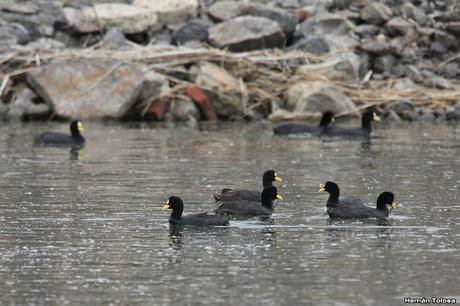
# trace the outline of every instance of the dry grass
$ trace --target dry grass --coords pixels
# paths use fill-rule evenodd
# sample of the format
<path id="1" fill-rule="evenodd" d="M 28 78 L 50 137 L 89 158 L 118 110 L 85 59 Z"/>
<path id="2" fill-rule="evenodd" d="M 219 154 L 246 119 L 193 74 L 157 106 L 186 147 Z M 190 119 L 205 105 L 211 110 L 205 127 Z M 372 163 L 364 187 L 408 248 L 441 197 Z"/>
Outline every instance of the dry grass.
<path id="1" fill-rule="evenodd" d="M 294 75 L 295 66 L 322 63 L 322 58 L 307 53 L 296 51 L 286 53 L 278 50 L 231 53 L 223 50 L 202 48 L 203 49 L 193 49 L 163 46 L 136 47 L 129 50 L 106 50 L 93 48 L 79 49 L 49 50 L 40 50 L 17 46 L 3 53 L 0 59 L 0 75 L 2 79 L 0 87 L 0 96 L 3 94 L 12 78 L 40 65 L 72 59 L 116 59 L 134 64 L 145 70 L 151 70 L 166 75 L 170 81 L 172 89 L 163 95 L 176 95 L 187 84 L 193 82 L 193 77 L 177 79 L 173 73 L 185 65 L 192 65 L 204 62 L 211 62 L 219 65 L 231 73 L 236 79 L 240 80 L 242 93 L 240 97 L 247 110 L 255 108 L 272 101 L 279 101 L 283 99 L 283 94 L 293 81 L 298 81 L 299 77 Z M 420 87 L 420 88 L 397 89 L 393 88 L 394 80 L 384 81 L 367 81 L 360 84 L 353 84 L 330 80 L 338 86 L 361 108 L 371 105 L 378 105 L 383 106 L 395 101 L 409 99 L 419 105 L 424 105 L 434 107 L 451 105 L 460 99 L 460 81 L 452 81 L 453 89 L 447 90 Z M 326 79 L 322 76 L 312 75 L 302 77 L 302 79 Z"/>

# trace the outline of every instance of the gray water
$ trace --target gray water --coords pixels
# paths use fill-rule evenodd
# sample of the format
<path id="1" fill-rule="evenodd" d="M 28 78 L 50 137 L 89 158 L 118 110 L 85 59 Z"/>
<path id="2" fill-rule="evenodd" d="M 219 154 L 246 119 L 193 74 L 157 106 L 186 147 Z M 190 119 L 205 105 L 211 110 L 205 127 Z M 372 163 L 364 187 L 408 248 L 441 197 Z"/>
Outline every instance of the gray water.
<path id="1" fill-rule="evenodd" d="M 67 130 L 67 123 L 29 124 L 0 127 L 0 210 L 0 305 L 125 304 L 164 305 L 289 305 L 309 304 L 316 305 L 400 305 L 405 296 L 438 296 L 459 297 L 460 187 L 460 127 L 447 125 L 379 127 L 370 141 L 330 141 L 313 138 L 293 139 L 273 136 L 264 124 L 210 126 L 199 130 L 188 128 L 166 128 L 144 125 L 85 123 L 87 146 L 79 152 L 71 152 L 67 149 L 34 147 L 32 135 L 47 130 Z M 212 211 L 216 207 L 211 195 L 222 187 L 252 187 L 260 190 L 262 172 L 274 168 L 284 180 L 278 189 L 285 197 L 269 220 L 254 219 L 233 221 L 229 227 L 201 228 L 170 228 L 167 222 L 169 213 L 160 211 L 162 203 L 172 194 L 183 197 L 186 212 Z M 367 221 L 330 221 L 325 212 L 326 194 L 318 193 L 318 186 L 327 180 L 333 180 L 341 186 L 342 194 L 362 197 L 368 205 L 374 205 L 377 195 L 384 190 L 394 191 L 399 205 L 387 222 Z"/>

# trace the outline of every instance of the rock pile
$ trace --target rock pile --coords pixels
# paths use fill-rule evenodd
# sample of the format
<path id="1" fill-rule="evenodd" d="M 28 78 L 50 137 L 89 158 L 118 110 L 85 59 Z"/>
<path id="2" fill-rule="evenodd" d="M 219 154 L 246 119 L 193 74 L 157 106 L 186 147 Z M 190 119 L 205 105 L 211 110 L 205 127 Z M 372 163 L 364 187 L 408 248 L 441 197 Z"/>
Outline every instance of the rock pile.
<path id="1" fill-rule="evenodd" d="M 330 109 L 343 114 L 356 112 L 358 106 L 373 104 L 381 105 L 387 118 L 395 120 L 433 120 L 458 118 L 460 66 L 460 3 L 455 0 L 328 0 L 243 0 L 237 1 L 221 0 L 65 0 L 0 0 L 0 54 L 1 100 L 0 115 L 10 119 L 44 118 L 51 114 L 63 117 L 96 118 L 123 118 L 127 117 L 184 120 L 251 117 L 292 118 Z M 235 53 L 230 65 L 215 58 L 197 56 L 204 48 L 223 49 Z M 237 64 L 238 53 L 243 58 L 249 56 L 244 52 L 276 48 L 280 51 L 261 52 L 263 66 L 259 66 L 257 56 Z M 371 99 L 371 91 L 383 93 L 384 86 L 396 89 L 379 100 Z M 174 53 L 180 54 L 172 63 L 166 60 Z M 104 51 L 104 57 L 97 58 L 98 51 Z M 158 45 L 167 51 L 158 53 Z M 275 53 L 272 63 L 266 60 Z"/>

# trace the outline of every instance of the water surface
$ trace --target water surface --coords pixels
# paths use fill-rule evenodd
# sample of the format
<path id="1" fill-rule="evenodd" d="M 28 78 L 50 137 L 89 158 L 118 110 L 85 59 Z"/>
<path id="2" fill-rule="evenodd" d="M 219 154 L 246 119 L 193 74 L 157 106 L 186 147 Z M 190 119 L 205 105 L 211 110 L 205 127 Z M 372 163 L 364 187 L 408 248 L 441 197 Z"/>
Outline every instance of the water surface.
<path id="1" fill-rule="evenodd" d="M 225 305 L 271 305 L 328 304 L 351 305 L 361 304 L 400 305 L 404 296 L 440 296 L 459 297 L 460 187 L 460 127 L 446 125 L 379 127 L 369 141 L 332 141 L 306 137 L 294 139 L 274 136 L 265 124 L 208 126 L 200 130 L 185 127 L 165 128 L 139 124 L 85 123 L 87 144 L 81 151 L 33 146 L 33 135 L 49 129 L 67 131 L 67 123 L 30 123 L 16 126 L 0 126 L 0 189 L 0 293 L 2 304 L 64 304 Z M 170 228 L 167 222 L 168 214 L 160 212 L 161 204 L 172 194 L 183 197 L 186 212 L 212 211 L 216 207 L 211 195 L 222 187 L 250 186 L 259 190 L 261 174 L 272 167 L 284 178 L 279 190 L 285 198 L 269 220 L 250 219 L 233 221 L 229 227 L 203 228 Z M 394 191 L 399 206 L 386 224 L 375 221 L 330 221 L 325 213 L 326 194 L 317 193 L 319 184 L 331 179 L 341 186 L 342 194 L 362 197 L 370 205 L 374 205 L 377 195 L 384 190 Z"/>

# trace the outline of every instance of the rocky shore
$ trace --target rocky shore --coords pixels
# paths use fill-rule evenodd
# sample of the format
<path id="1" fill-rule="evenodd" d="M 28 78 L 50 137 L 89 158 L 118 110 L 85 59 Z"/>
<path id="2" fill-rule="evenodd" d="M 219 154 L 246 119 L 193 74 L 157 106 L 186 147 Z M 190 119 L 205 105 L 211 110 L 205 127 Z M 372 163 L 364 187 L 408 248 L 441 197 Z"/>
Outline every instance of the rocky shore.
<path id="1" fill-rule="evenodd" d="M 340 115 L 356 115 L 360 109 L 375 105 L 387 120 L 431 121 L 460 120 L 460 2 L 455 0 L 326 0 L 268 0 L 236 1 L 202 0 L 64 0 L 0 0 L 0 116 L 5 120 L 47 120 L 55 118 L 160 120 L 179 121 L 261 119 L 282 120 L 316 120 L 322 111 L 331 110 Z"/>

